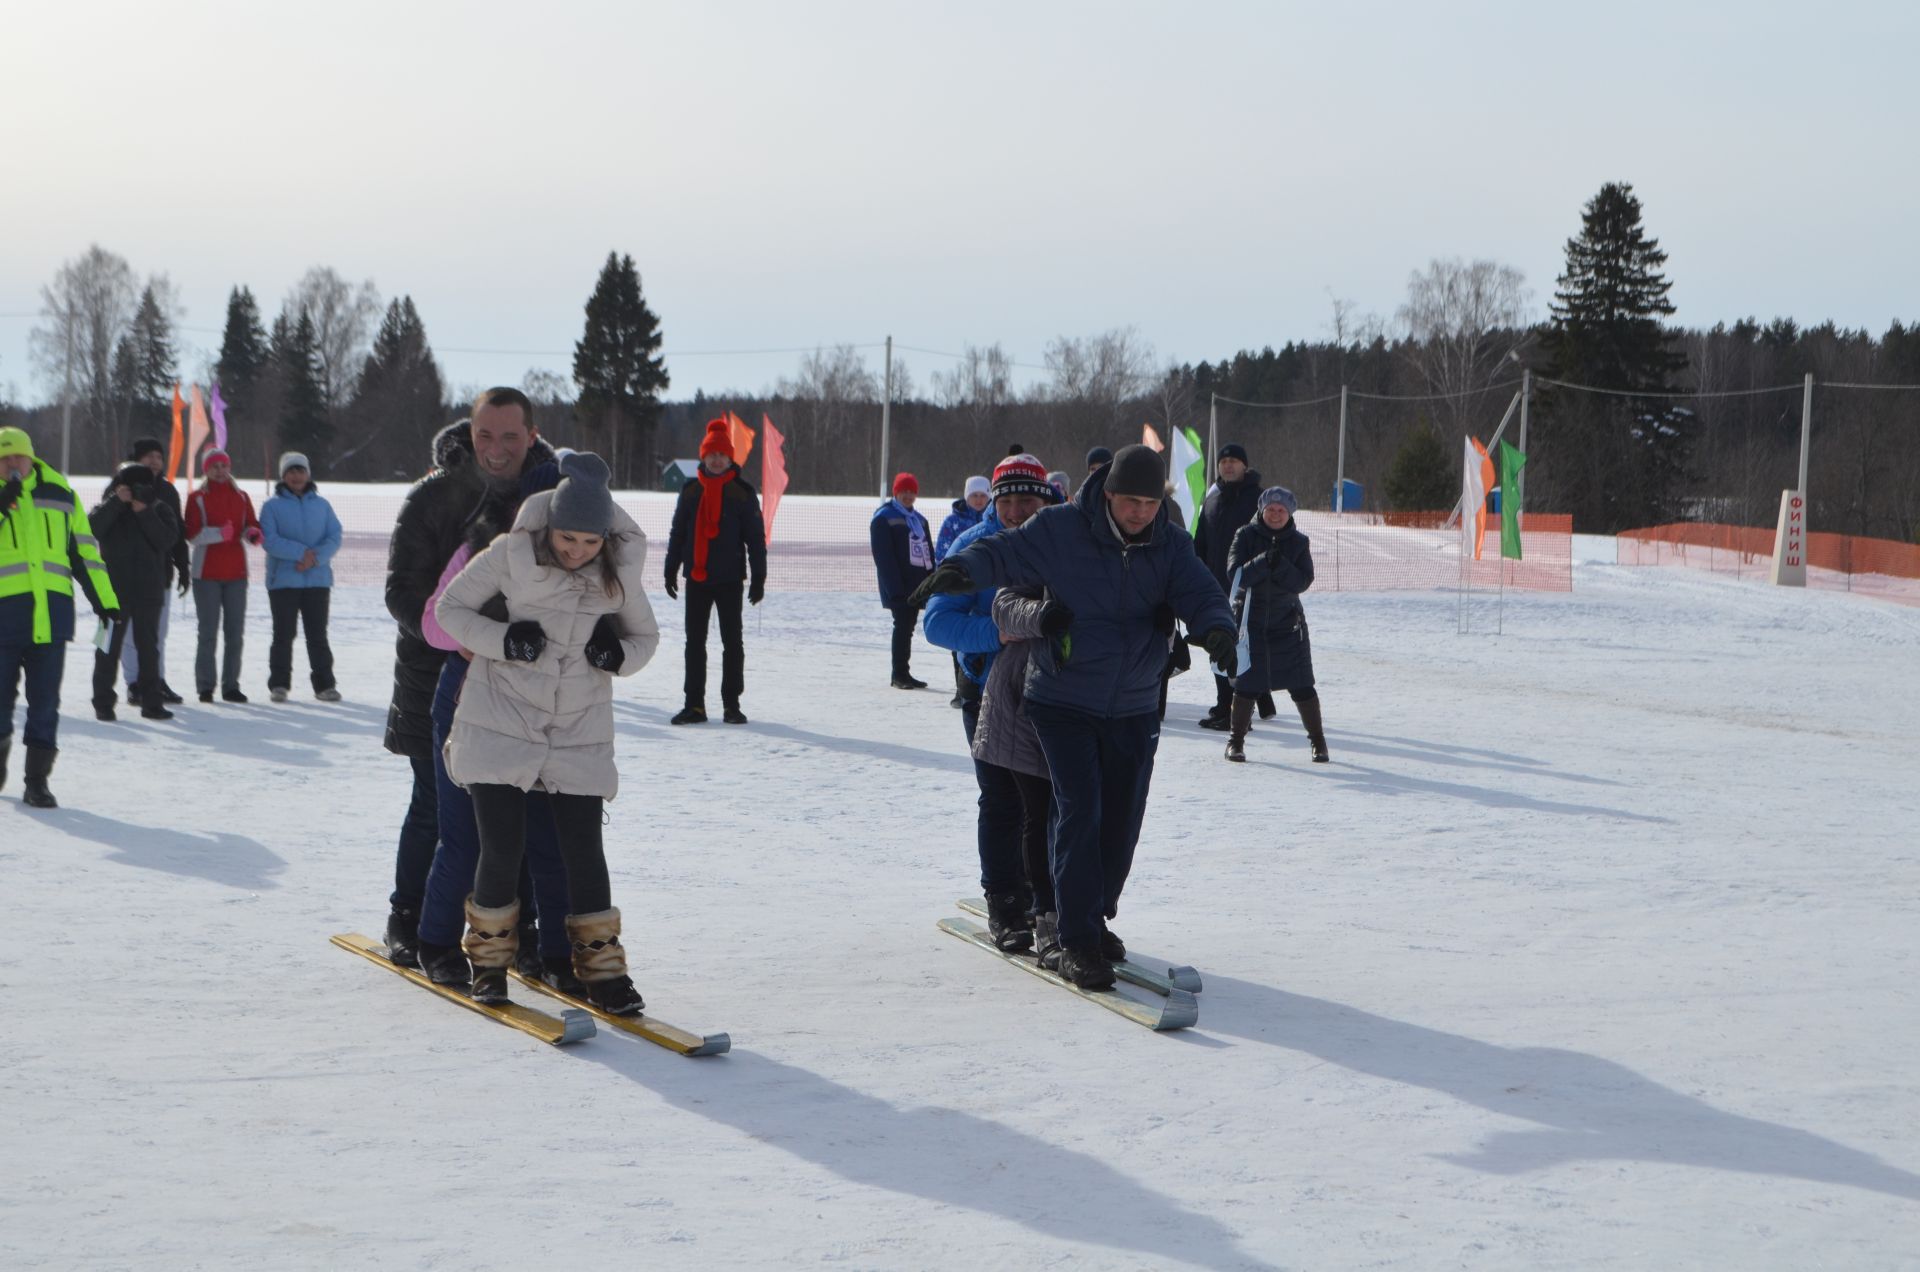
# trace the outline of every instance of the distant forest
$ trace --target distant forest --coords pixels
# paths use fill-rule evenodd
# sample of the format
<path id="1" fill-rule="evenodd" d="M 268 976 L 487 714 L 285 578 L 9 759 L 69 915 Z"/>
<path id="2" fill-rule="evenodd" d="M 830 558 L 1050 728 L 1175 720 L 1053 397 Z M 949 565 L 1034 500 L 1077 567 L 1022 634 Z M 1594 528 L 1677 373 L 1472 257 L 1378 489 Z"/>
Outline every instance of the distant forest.
<path id="1" fill-rule="evenodd" d="M 1573 514 L 1578 531 L 1609 532 L 1678 519 L 1771 526 L 1781 490 L 1796 483 L 1805 375 L 1814 376 L 1810 516 L 1814 528 L 1920 543 L 1920 328 L 1895 321 L 1882 333 L 1748 318 L 1702 330 L 1671 325 L 1663 253 L 1646 231 L 1631 187 L 1610 183 L 1586 204 L 1543 321 L 1519 272 L 1492 261 L 1437 260 L 1410 277 L 1406 302 L 1387 320 L 1336 301 L 1327 333 L 1196 364 L 1167 365 L 1130 327 L 1052 341 L 1043 354 L 1044 378 L 1016 393 L 1013 361 L 998 345 L 976 346 L 894 377 L 888 467 L 915 473 L 929 500 L 956 497 L 967 476 L 985 473 L 1016 444 L 1079 481 L 1087 449 L 1139 441 L 1143 426 L 1192 429 L 1206 443 L 1214 410 L 1219 441 L 1243 444 L 1264 481 L 1293 487 L 1305 508 L 1330 508 L 1339 460 L 1341 393 L 1346 390 L 1345 470 L 1367 511 L 1447 508 L 1458 494 L 1464 434 L 1488 440 L 1530 371 L 1534 386 L 1526 405 L 1526 507 Z M 442 375 L 409 296 L 382 305 L 373 285 L 310 270 L 268 325 L 248 288 L 233 288 L 217 366 L 241 474 L 262 473 L 283 448 L 309 453 L 321 480 L 409 480 L 425 471 L 432 434 L 467 410 Z M 657 488 L 668 460 L 693 457 L 707 419 L 732 411 L 757 431 L 767 415 L 783 433 L 790 492 L 879 495 L 883 376 L 865 351 L 842 345 L 815 349 L 770 393 L 671 398 L 659 318 L 645 302 L 633 258 L 610 254 L 588 301 L 571 380 L 539 370 L 524 378 L 544 437 L 606 454 L 626 487 Z M 177 365 L 173 287 L 164 274 L 139 281 L 125 260 L 95 246 L 45 287 L 34 361 L 56 401 L 36 408 L 0 402 L 0 417 L 30 429 L 43 456 L 58 457 L 63 395 L 71 401 L 73 469 L 107 472 L 136 434 L 167 438 Z M 1502 436 L 1521 443 L 1519 411 Z M 762 445 L 746 469 L 758 481 Z"/>

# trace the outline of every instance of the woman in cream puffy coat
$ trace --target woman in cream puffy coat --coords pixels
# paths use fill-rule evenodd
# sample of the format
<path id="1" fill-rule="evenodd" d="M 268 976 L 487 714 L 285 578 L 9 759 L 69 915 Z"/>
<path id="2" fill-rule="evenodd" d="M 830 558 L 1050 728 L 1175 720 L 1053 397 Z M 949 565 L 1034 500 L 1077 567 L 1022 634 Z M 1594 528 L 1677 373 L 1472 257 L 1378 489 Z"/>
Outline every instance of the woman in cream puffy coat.
<path id="1" fill-rule="evenodd" d="M 632 674 L 652 659 L 660 638 L 643 586 L 646 540 L 636 523 L 611 500 L 604 461 L 589 453 L 565 455 L 560 486 L 525 500 L 510 532 L 497 538 L 450 582 L 434 608 L 437 622 L 474 655 L 444 752 L 448 774 L 472 797 L 481 851 L 463 944 L 474 969 L 472 996 L 482 1002 L 505 1002 L 506 973 L 517 945 L 519 867 L 525 840 L 525 792 L 538 787 L 550 796 L 567 870 L 571 913 L 567 918 L 574 968 L 595 1006 L 628 1015 L 644 1006 L 626 971 L 619 911 L 612 907 L 601 831 L 602 803 L 617 794 L 611 676 Z"/>

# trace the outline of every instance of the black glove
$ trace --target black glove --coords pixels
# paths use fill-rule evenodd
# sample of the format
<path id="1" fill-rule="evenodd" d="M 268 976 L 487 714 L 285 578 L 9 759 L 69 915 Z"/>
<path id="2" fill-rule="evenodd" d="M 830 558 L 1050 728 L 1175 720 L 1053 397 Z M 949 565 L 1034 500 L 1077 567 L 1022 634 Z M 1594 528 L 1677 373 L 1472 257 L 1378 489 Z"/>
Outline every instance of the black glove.
<path id="1" fill-rule="evenodd" d="M 122 614 L 118 608 L 103 608 L 97 612 L 99 618 L 103 623 L 114 624 L 121 620 Z"/>
<path id="2" fill-rule="evenodd" d="M 1156 606 L 1153 617 L 1154 628 L 1162 637 L 1171 637 L 1175 626 L 1175 613 L 1170 604 L 1163 602 Z"/>
<path id="3" fill-rule="evenodd" d="M 587 661 L 597 669 L 610 673 L 617 673 L 624 662 L 624 648 L 621 642 L 620 632 L 611 615 L 603 614 L 597 621 L 584 650 Z"/>
<path id="4" fill-rule="evenodd" d="M 177 587 L 177 591 L 180 596 L 185 597 L 190 590 L 192 581 L 189 574 L 182 572 L 179 577 Z"/>
<path id="5" fill-rule="evenodd" d="M 665 590 L 669 599 L 678 599 L 678 579 L 675 572 L 669 571 L 665 577 Z"/>
<path id="6" fill-rule="evenodd" d="M 1237 667 L 1237 634 L 1230 628 L 1215 628 L 1205 634 L 1203 642 L 1210 659 L 1217 667 L 1232 668 Z"/>
<path id="7" fill-rule="evenodd" d="M 747 595 L 748 604 L 756 606 L 764 599 L 765 589 L 764 580 L 756 580 L 750 584 Z"/>
<path id="8" fill-rule="evenodd" d="M 971 577 L 964 566 L 954 559 L 949 559 L 936 568 L 910 595 L 905 602 L 907 607 L 914 610 L 922 609 L 936 594 L 964 592 L 977 590 Z"/>
<path id="9" fill-rule="evenodd" d="M 503 652 L 506 659 L 531 663 L 537 660 L 544 649 L 546 642 L 544 630 L 536 620 L 522 620 L 509 624 L 503 640 Z"/>
<path id="10" fill-rule="evenodd" d="M 1042 634 L 1049 638 L 1060 636 L 1069 630 L 1074 620 L 1074 613 L 1060 601 L 1050 600 L 1041 609 L 1039 619 Z"/>
<path id="11" fill-rule="evenodd" d="M 4 486 L 0 486 L 0 515 L 11 511 L 21 494 L 23 487 L 22 479 L 16 476 L 8 480 Z"/>

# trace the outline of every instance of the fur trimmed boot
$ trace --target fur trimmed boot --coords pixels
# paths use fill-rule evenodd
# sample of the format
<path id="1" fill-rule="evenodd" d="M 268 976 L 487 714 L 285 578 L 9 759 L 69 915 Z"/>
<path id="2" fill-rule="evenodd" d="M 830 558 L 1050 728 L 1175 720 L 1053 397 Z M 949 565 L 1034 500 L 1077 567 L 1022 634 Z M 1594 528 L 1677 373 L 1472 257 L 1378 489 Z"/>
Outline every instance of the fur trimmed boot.
<path id="1" fill-rule="evenodd" d="M 1254 697 L 1235 693 L 1230 714 L 1230 735 L 1225 752 L 1225 758 L 1231 762 L 1245 762 L 1244 742 L 1251 725 L 1256 702 Z"/>
<path id="2" fill-rule="evenodd" d="M 484 1004 L 497 1005 L 507 1002 L 507 977 L 518 947 L 518 919 L 521 905 L 517 899 L 504 906 L 493 908 L 479 906 L 470 893 L 465 903 L 465 915 L 468 927 L 461 943 L 472 968 L 471 998 Z"/>
<path id="3" fill-rule="evenodd" d="M 585 985 L 587 999 L 596 1007 L 613 1015 L 638 1015 L 644 1009 L 644 1002 L 629 977 L 624 949 L 619 939 L 622 928 L 620 910 L 611 907 L 603 911 L 567 917 L 566 924 L 572 947 L 572 964 L 574 972 Z"/>
<path id="4" fill-rule="evenodd" d="M 57 752 L 56 748 L 30 746 L 26 748 L 24 779 L 23 802 L 31 807 L 49 809 L 58 807 L 57 801 L 47 785 Z"/>
<path id="5" fill-rule="evenodd" d="M 1320 763 L 1331 762 L 1324 734 L 1320 702 L 1317 696 L 1296 703 L 1312 749 L 1312 761 Z"/>

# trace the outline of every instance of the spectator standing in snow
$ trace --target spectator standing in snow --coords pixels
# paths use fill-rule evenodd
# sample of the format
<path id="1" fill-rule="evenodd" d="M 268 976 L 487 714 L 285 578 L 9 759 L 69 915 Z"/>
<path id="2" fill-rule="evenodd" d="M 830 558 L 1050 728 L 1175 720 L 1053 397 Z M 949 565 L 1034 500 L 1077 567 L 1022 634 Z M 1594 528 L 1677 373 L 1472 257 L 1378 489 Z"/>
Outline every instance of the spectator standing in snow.
<path id="1" fill-rule="evenodd" d="M 1233 694 L 1226 759 L 1244 762 L 1244 742 L 1259 695 L 1287 689 L 1299 711 L 1316 762 L 1327 762 L 1329 758 L 1312 666 L 1309 633 L 1300 594 L 1311 586 L 1315 574 L 1307 537 L 1292 520 L 1297 503 L 1292 491 L 1275 485 L 1259 494 L 1257 516 L 1233 535 L 1228 561 L 1229 578 L 1239 582 L 1233 603 L 1249 644 L 1250 666 L 1232 679 Z"/>
<path id="2" fill-rule="evenodd" d="M 1001 624 L 995 587 L 938 595 L 927 602 L 924 628 L 930 643 L 951 649 L 974 687 L 963 708 L 963 726 L 979 786 L 977 829 L 980 883 L 986 901 L 990 936 L 1002 950 L 1025 950 L 1034 943 L 1034 911 L 1052 912 L 1046 850 L 1049 788 L 1044 760 L 1036 745 L 1022 749 L 1020 740 L 1032 727 L 1016 719 L 1021 693 L 996 671 L 1001 661 L 1013 656 L 1024 682 L 1026 650 L 1015 656 L 1002 650 L 1008 641 L 1040 633 L 1026 630 L 1037 610 L 1012 610 L 1006 624 Z M 1020 527 L 1043 507 L 1059 502 L 1039 460 L 1027 453 L 1004 459 L 993 471 L 992 503 L 979 525 L 962 534 L 952 547 L 958 553 L 983 538 Z M 990 730 L 987 721 L 989 686 L 999 686 Z M 991 745 L 982 749 L 982 729 L 991 733 Z"/>
<path id="3" fill-rule="evenodd" d="M 1193 534 L 1194 547 L 1224 592 L 1229 585 L 1228 556 L 1235 533 L 1255 517 L 1261 488 L 1261 475 L 1250 468 L 1246 450 L 1239 443 L 1226 443 L 1218 452 L 1216 481 L 1207 492 Z M 1233 689 L 1228 679 L 1215 670 L 1216 704 L 1200 721 L 1201 727 L 1225 732 L 1229 727 Z M 1270 694 L 1259 700 L 1262 719 L 1271 717 L 1275 711 Z"/>
<path id="4" fill-rule="evenodd" d="M 117 472 L 106 496 L 91 514 L 91 525 L 120 606 L 120 616 L 112 625 L 109 646 L 96 652 L 93 682 L 93 703 L 97 720 L 115 720 L 115 687 L 125 646 L 135 647 L 137 672 L 128 694 L 129 705 L 138 704 L 144 718 L 160 720 L 173 719 L 160 691 L 157 651 L 158 618 L 168 590 L 173 550 L 182 538 L 171 507 L 158 496 L 154 474 L 144 464 L 132 463 Z"/>
<path id="5" fill-rule="evenodd" d="M 224 450 L 209 450 L 202 459 L 203 483 L 187 500 L 185 535 L 191 547 L 191 566 L 197 622 L 196 685 L 200 702 L 211 704 L 216 683 L 216 651 L 224 638 L 224 650 L 217 671 L 222 700 L 235 704 L 249 701 L 240 686 L 248 581 L 244 544 L 260 545 L 263 537 L 251 500 L 231 478 L 231 460 Z"/>
<path id="6" fill-rule="evenodd" d="M 417 967 L 418 922 L 438 834 L 431 709 L 447 654 L 429 643 L 421 629 L 424 607 L 439 585 L 441 570 L 460 547 L 472 521 L 496 501 L 503 502 L 497 524 L 508 527 L 519 504 L 525 472 L 555 461 L 554 451 L 536 435 L 531 401 L 519 389 L 495 386 L 477 395 L 468 418 L 444 428 L 434 439 L 429 472 L 408 491 L 399 513 L 390 544 L 385 591 L 386 608 L 397 623 L 395 682 L 384 741 L 387 751 L 408 758 L 413 778 L 409 805 L 400 830 L 385 943 L 394 962 Z"/>
<path id="7" fill-rule="evenodd" d="M 944 560 L 961 534 L 980 524 L 990 501 L 990 484 L 986 477 L 972 476 L 966 480 L 962 499 L 953 501 L 951 512 L 944 520 L 935 545 L 934 560 L 936 565 Z M 968 702 L 977 700 L 978 687 L 962 670 L 959 657 L 956 653 L 952 658 L 955 681 L 955 693 L 949 705 L 955 708 L 964 708 Z"/>
<path id="8" fill-rule="evenodd" d="M 464 946 L 473 968 L 472 997 L 493 1004 L 506 1000 L 506 972 L 517 950 L 520 866 L 525 845 L 526 791 L 543 788 L 552 804 L 569 883 L 572 969 L 596 1007 L 619 1014 L 638 1014 L 644 1005 L 627 972 L 620 911 L 613 907 L 602 836 L 602 805 L 617 794 L 611 677 L 636 673 L 658 649 L 659 633 L 644 590 L 645 537 L 607 491 L 609 469 L 599 456 L 585 453 L 564 456 L 559 487 L 526 499 L 510 533 L 497 539 L 453 579 L 434 608 L 440 627 L 474 654 L 446 746 L 447 770 L 472 798 L 480 848 Z M 481 611 L 498 595 L 505 603 L 506 619 L 489 618 Z"/>
<path id="9" fill-rule="evenodd" d="M 171 579 L 181 597 L 186 597 L 191 585 L 191 565 L 184 527 L 184 506 L 178 488 L 163 475 L 166 467 L 166 449 L 157 438 L 143 437 L 135 440 L 129 450 L 128 461 L 146 466 L 154 478 L 154 495 L 171 509 L 177 538 L 169 553 Z M 155 644 L 154 668 L 161 702 L 168 705 L 181 703 L 182 698 L 168 683 L 165 672 L 166 641 L 169 629 L 172 594 L 163 588 Z M 146 705 L 136 696 L 138 679 L 137 642 L 130 640 L 122 645 L 122 664 L 129 705 Z"/>
<path id="10" fill-rule="evenodd" d="M 987 586 L 1045 587 L 1045 602 L 1059 607 L 1047 622 L 1045 647 L 1032 657 L 1025 705 L 1053 778 L 1056 811 L 1050 843 L 1062 977 L 1086 989 L 1112 986 L 1111 960 L 1124 957 L 1124 943 L 1108 929 L 1131 867 L 1160 734 L 1155 712 L 1171 624 L 1160 620 L 1162 605 L 1197 632 L 1217 663 L 1232 658 L 1236 638 L 1226 598 L 1196 555 L 1186 531 L 1167 513 L 1165 464 L 1151 448 L 1133 444 L 1088 478 L 1070 505 L 1041 511 L 1019 529 L 983 538 L 951 556 L 915 593 L 914 604 L 942 592 L 976 591 Z"/>
<path id="11" fill-rule="evenodd" d="M 913 509 L 920 489 L 913 473 L 901 472 L 892 481 L 892 497 L 878 508 L 870 521 L 870 544 L 877 575 L 881 604 L 892 614 L 891 684 L 895 689 L 924 689 L 927 683 L 913 678 L 910 669 L 912 639 L 918 616 L 918 608 L 908 604 L 909 597 L 934 568 L 932 537 L 925 517 Z"/>
<path id="12" fill-rule="evenodd" d="M 342 527 L 330 505 L 318 492 L 305 454 L 290 451 L 280 457 L 281 480 L 261 511 L 260 519 L 267 560 L 266 581 L 272 621 L 268 684 L 271 700 L 283 703 L 291 688 L 292 648 L 296 625 L 304 630 L 311 685 L 319 701 L 339 702 L 327 630 L 332 580 L 331 561 L 341 547 Z"/>
<path id="13" fill-rule="evenodd" d="M 24 676 L 26 703 L 23 801 L 30 807 L 57 808 L 48 781 L 57 751 L 60 686 L 66 659 L 66 647 L 75 630 L 74 589 L 76 582 L 100 619 L 117 621 L 119 604 L 86 514 L 69 482 L 34 456 L 31 439 L 23 429 L 0 427 L 0 787 L 4 787 L 12 735 L 14 705 Z"/>
<path id="14" fill-rule="evenodd" d="M 677 599 L 682 577 L 686 579 L 684 704 L 670 723 L 681 725 L 706 722 L 707 638 L 710 618 L 717 614 L 722 646 L 721 699 L 726 723 L 747 724 L 739 702 L 744 691 L 743 599 L 756 607 L 764 597 L 767 571 L 765 527 L 759 498 L 733 459 L 729 421 L 716 418 L 709 422 L 700 449 L 700 471 L 679 491 L 665 558 L 665 591 L 670 599 Z"/>

